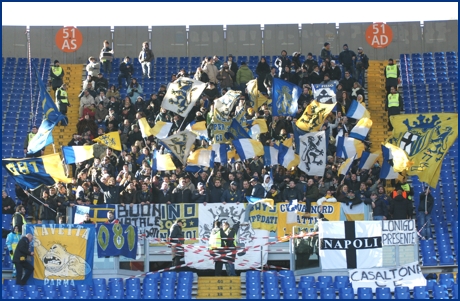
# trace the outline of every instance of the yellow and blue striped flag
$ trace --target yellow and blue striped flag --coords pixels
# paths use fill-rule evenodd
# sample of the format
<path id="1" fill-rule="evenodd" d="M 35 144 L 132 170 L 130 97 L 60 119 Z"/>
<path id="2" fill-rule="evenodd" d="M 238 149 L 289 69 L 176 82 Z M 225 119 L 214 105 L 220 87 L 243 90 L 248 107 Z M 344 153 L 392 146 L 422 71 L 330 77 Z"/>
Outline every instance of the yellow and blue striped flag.
<path id="1" fill-rule="evenodd" d="M 63 154 L 66 165 L 67 164 L 77 163 L 85 161 L 94 157 L 93 150 L 93 145 L 83 145 L 81 146 L 63 146 L 62 149 Z"/>
<path id="2" fill-rule="evenodd" d="M 264 149 L 262 143 L 253 139 L 243 138 L 245 139 L 237 139 L 232 142 L 234 146 L 237 153 L 241 159 L 242 160 L 246 160 L 254 158 L 256 156 L 260 156 L 264 155 Z"/>

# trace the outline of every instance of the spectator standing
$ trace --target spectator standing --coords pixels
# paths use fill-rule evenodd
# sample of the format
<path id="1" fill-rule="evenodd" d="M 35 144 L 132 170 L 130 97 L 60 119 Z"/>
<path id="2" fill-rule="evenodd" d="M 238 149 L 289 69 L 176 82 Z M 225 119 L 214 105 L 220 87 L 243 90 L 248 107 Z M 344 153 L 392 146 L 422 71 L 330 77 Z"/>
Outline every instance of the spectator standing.
<path id="1" fill-rule="evenodd" d="M 235 87 L 236 81 L 236 76 L 237 72 L 239 68 L 236 62 L 233 61 L 233 57 L 232 54 L 229 54 L 227 59 L 227 63 L 229 67 L 229 68 L 235 75 L 233 78 L 233 87 Z"/>
<path id="2" fill-rule="evenodd" d="M 358 53 L 356 63 L 356 71 L 354 76 L 362 86 L 364 83 L 364 76 L 365 70 L 367 70 L 369 66 L 369 59 L 367 55 L 363 52 L 363 47 L 358 47 Z"/>
<path id="3" fill-rule="evenodd" d="M 150 80 L 151 76 L 152 63 L 151 63 L 154 59 L 154 55 L 152 51 L 149 47 L 149 44 L 146 40 L 143 44 L 143 47 L 140 52 L 138 58 L 141 63 L 142 68 L 143 72 L 143 77 L 148 77 Z"/>
<path id="4" fill-rule="evenodd" d="M 19 204 L 16 208 L 16 212 L 14 214 L 12 218 L 12 225 L 13 227 L 18 226 L 19 230 L 18 230 L 21 235 L 22 233 L 22 231 L 23 225 L 27 224 L 25 217 L 26 213 L 26 210 L 24 206 L 20 205 Z"/>
<path id="5" fill-rule="evenodd" d="M 41 209 L 40 220 L 41 220 L 43 224 L 55 224 L 56 214 L 57 205 L 54 198 L 50 198 L 48 192 L 49 191 L 43 191 L 41 201 L 42 202 Z"/>
<path id="6" fill-rule="evenodd" d="M 100 61 L 101 61 L 104 72 L 104 73 L 109 74 L 112 72 L 112 63 L 114 51 L 109 47 L 109 43 L 106 39 L 103 43 L 103 48 L 101 49 L 100 56 Z"/>
<path id="7" fill-rule="evenodd" d="M 412 215 L 412 205 L 410 201 L 406 199 L 402 196 L 402 190 L 400 189 L 398 190 L 397 191 L 397 196 L 392 199 L 390 203 L 390 214 L 392 215 L 392 219 L 395 220 L 399 220 L 408 219 L 410 215 L 411 217 Z"/>
<path id="8" fill-rule="evenodd" d="M 221 89 L 222 88 L 228 88 L 232 89 L 233 87 L 233 82 L 235 75 L 235 74 L 232 70 L 231 71 L 227 62 L 224 62 L 223 67 L 218 73 L 217 76 L 217 80 L 219 80 Z"/>
<path id="9" fill-rule="evenodd" d="M 243 92 L 245 91 L 247 82 L 248 82 L 254 78 L 253 73 L 246 64 L 246 62 L 242 62 L 240 67 L 237 73 L 236 77 L 237 89 L 238 89 Z"/>
<path id="10" fill-rule="evenodd" d="M 19 228 L 20 227 L 16 226 L 12 229 L 14 230 L 8 234 L 6 238 L 6 245 L 8 249 L 11 260 L 13 260 L 13 256 L 17 246 L 20 240 L 21 236 L 19 232 Z M 15 278 L 16 276 L 16 268 L 14 264 L 13 269 L 12 277 Z"/>
<path id="11" fill-rule="evenodd" d="M 51 68 L 50 73 L 52 90 L 53 89 L 55 93 L 57 89 L 62 86 L 63 83 L 64 71 L 60 65 L 59 61 L 55 59 L 54 64 Z"/>
<path id="12" fill-rule="evenodd" d="M 88 58 L 89 62 L 86 67 L 86 72 L 87 70 L 88 74 L 95 78 L 100 72 L 100 63 L 98 63 L 95 57 L 91 56 Z"/>
<path id="13" fill-rule="evenodd" d="M 339 60 L 343 68 L 342 69 L 342 78 L 345 72 L 345 71 L 349 71 L 352 76 L 354 73 L 354 63 L 356 59 L 356 55 L 354 51 L 350 50 L 349 49 L 347 44 L 343 44 L 343 50 L 339 55 Z"/>
<path id="14" fill-rule="evenodd" d="M 336 65 L 336 61 L 335 60 L 331 60 L 331 67 L 329 71 L 331 81 L 332 80 L 340 81 L 342 77 L 342 73 L 340 68 Z"/>
<path id="15" fill-rule="evenodd" d="M 126 79 L 126 83 L 127 87 L 130 83 L 131 81 L 131 76 L 133 72 L 133 68 L 130 62 L 130 57 L 128 56 L 126 56 L 122 62 L 120 63 L 119 70 L 118 81 L 119 87 L 117 88 L 121 89 L 122 87 L 122 79 Z"/>
<path id="16" fill-rule="evenodd" d="M 15 207 L 16 205 L 12 198 L 8 196 L 7 192 L 6 191 L 2 191 L 2 214 L 11 214 L 11 215 L 15 213 Z"/>
<path id="17" fill-rule="evenodd" d="M 217 78 L 218 70 L 216 66 L 214 64 L 214 60 L 210 57 L 209 57 L 205 59 L 205 64 L 202 68 L 204 72 L 206 72 L 210 82 L 217 83 Z"/>
<path id="18" fill-rule="evenodd" d="M 420 195 L 419 205 L 417 209 L 417 225 L 423 240 L 424 239 L 431 239 L 431 212 L 433 208 L 434 204 L 434 199 L 431 193 L 429 188 L 427 187 L 425 191 Z"/>
<path id="19" fill-rule="evenodd" d="M 330 49 L 331 45 L 329 44 L 331 43 L 325 42 L 323 48 L 322 48 L 320 56 L 322 60 L 324 60 L 328 59 L 330 62 L 332 59 L 332 57 Z"/>
<path id="20" fill-rule="evenodd" d="M 398 84 L 398 80 L 400 76 L 400 71 L 397 65 L 395 65 L 393 60 L 391 57 L 388 61 L 388 65 L 385 67 L 384 71 L 384 75 L 386 79 L 385 88 L 386 86 L 387 93 L 391 93 L 391 87 L 395 87 L 396 88 Z"/>
<path id="21" fill-rule="evenodd" d="M 392 131 L 393 129 L 393 124 L 392 126 L 390 117 L 394 115 L 399 115 L 400 113 L 403 109 L 403 103 L 402 99 L 400 95 L 397 91 L 395 86 L 390 88 L 390 93 L 387 97 L 387 101 L 385 103 L 385 110 L 388 111 L 388 122 L 389 130 Z"/>
<path id="22" fill-rule="evenodd" d="M 13 257 L 13 262 L 15 265 L 17 273 L 16 285 L 26 285 L 29 278 L 32 274 L 34 270 L 33 266 L 27 259 L 28 256 L 33 256 L 34 252 L 29 251 L 30 246 L 30 242 L 31 242 L 33 238 L 32 234 L 28 233 L 20 239 L 18 243 L 15 251 Z M 39 240 L 36 240 L 38 245 Z"/>
<path id="23" fill-rule="evenodd" d="M 184 241 L 185 236 L 183 231 L 184 221 L 181 219 L 179 219 L 171 226 L 169 236 L 169 240 L 171 244 L 172 264 L 172 266 L 177 266 L 181 264 L 181 259 L 183 259 L 184 255 L 184 251 L 182 245 Z"/>
<path id="24" fill-rule="evenodd" d="M 67 88 L 66 84 L 62 84 L 62 86 L 56 90 L 55 99 L 57 108 L 59 109 L 60 113 L 62 113 L 65 117 L 67 113 L 67 108 L 71 106 L 70 105 L 66 89 Z M 62 119 L 60 123 L 61 127 L 62 125 L 66 126 L 68 124 L 63 120 Z"/>
<path id="25" fill-rule="evenodd" d="M 264 85 L 264 81 L 266 77 L 270 72 L 270 67 L 266 61 L 265 57 L 261 57 L 260 61 L 258 63 L 256 70 L 258 84 L 258 88 L 260 92 L 265 93 L 267 92 L 267 88 Z"/>
<path id="26" fill-rule="evenodd" d="M 371 205 L 373 213 L 373 220 L 386 220 L 388 215 L 388 206 L 387 206 L 382 198 L 379 198 L 377 192 L 373 191 L 371 194 L 371 201 L 372 201 Z"/>

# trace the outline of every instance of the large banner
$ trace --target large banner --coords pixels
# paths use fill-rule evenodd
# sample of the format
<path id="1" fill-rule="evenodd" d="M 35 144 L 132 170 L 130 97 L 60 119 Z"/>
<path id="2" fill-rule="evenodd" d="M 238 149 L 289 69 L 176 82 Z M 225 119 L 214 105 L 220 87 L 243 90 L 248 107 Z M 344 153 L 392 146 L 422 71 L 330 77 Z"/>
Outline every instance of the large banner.
<path id="1" fill-rule="evenodd" d="M 129 258 L 136 259 L 138 241 L 137 228 L 131 225 L 113 224 L 97 224 L 97 252 L 99 258 L 109 256 L 117 256 L 121 255 Z"/>
<path id="2" fill-rule="evenodd" d="M 183 229 L 186 240 L 185 243 L 196 243 L 195 238 L 199 237 L 198 226 L 198 204 L 154 204 L 144 205 L 136 204 L 132 206 L 128 205 L 116 205 L 116 218 L 118 218 L 121 224 L 131 225 L 136 227 L 139 235 L 145 235 L 150 243 L 159 243 L 159 241 L 167 241 L 169 230 L 174 222 L 179 218 L 186 220 Z"/>
<path id="3" fill-rule="evenodd" d="M 336 87 L 338 83 L 337 81 L 334 81 L 330 84 L 317 84 L 313 85 L 313 99 L 314 99 L 319 102 L 324 103 L 330 104 L 332 103 L 336 103 Z"/>
<path id="4" fill-rule="evenodd" d="M 26 224 L 26 233 L 33 233 L 34 269 L 33 276 L 28 284 L 41 285 L 63 285 L 92 284 L 95 232 L 95 225 L 54 224 L 46 225 L 30 224 Z"/>
<path id="5" fill-rule="evenodd" d="M 282 236 L 292 234 L 293 227 L 303 229 L 308 232 L 313 232 L 315 224 L 317 220 L 319 207 L 315 202 L 311 202 L 311 213 L 308 218 L 305 214 L 306 204 L 302 203 L 294 205 L 285 202 L 276 204 L 277 214 L 278 214 L 277 227 L 277 235 Z M 340 203 L 331 203 L 323 202 L 323 215 L 330 221 L 336 221 L 340 220 Z"/>
<path id="6" fill-rule="evenodd" d="M 329 221 L 321 222 L 320 220 L 319 227 L 320 248 L 319 255 L 321 258 L 321 264 L 323 269 L 344 269 L 367 268 L 382 267 L 383 263 L 382 232 L 382 225 L 381 221 L 337 221 L 333 222 Z"/>
<path id="7" fill-rule="evenodd" d="M 349 277 L 354 290 L 355 292 L 361 287 L 370 287 L 375 294 L 377 287 L 389 287 L 392 292 L 394 292 L 396 286 L 401 286 L 408 287 L 411 291 L 416 286 L 426 286 L 426 280 L 420 267 L 417 262 L 415 262 L 397 267 L 365 269 L 355 269 L 349 271 Z"/>
<path id="8" fill-rule="evenodd" d="M 254 229 L 250 223 L 244 224 L 245 208 L 245 204 L 199 204 L 200 217 L 199 222 L 199 242 L 193 245 L 187 246 L 185 250 L 185 263 L 193 262 L 190 267 L 198 269 L 214 269 L 214 262 L 208 251 L 208 240 L 215 220 L 228 221 L 233 227 L 233 219 L 242 223 L 239 230 L 237 244 L 238 248 L 236 251 L 235 269 L 245 270 L 254 267 L 259 267 L 267 262 L 268 252 L 268 247 L 266 246 L 268 242 L 269 230 Z"/>

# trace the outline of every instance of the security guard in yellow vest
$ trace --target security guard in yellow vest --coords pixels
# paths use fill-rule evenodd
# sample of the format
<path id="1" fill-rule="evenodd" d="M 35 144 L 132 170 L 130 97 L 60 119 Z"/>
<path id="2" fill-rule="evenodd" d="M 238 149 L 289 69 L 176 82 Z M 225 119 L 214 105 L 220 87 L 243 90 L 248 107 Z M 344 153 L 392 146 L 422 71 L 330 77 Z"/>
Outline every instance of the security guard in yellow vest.
<path id="1" fill-rule="evenodd" d="M 27 224 L 25 217 L 26 211 L 25 207 L 22 205 L 18 205 L 16 209 L 16 211 L 12 218 L 12 227 L 18 226 L 19 232 L 17 233 L 22 234 L 23 225 Z"/>
<path id="2" fill-rule="evenodd" d="M 398 79 L 400 76 L 400 72 L 398 66 L 394 64 L 393 58 L 392 60 L 391 57 L 388 61 L 388 65 L 386 66 L 384 70 L 384 74 L 386 79 L 386 88 L 387 94 L 390 93 L 390 89 L 392 86 L 397 87 L 398 83 Z"/>
<path id="3" fill-rule="evenodd" d="M 56 60 L 55 59 L 54 64 L 51 68 L 50 72 L 50 76 L 52 80 L 51 84 L 54 91 L 55 93 L 57 89 L 62 86 L 63 83 L 64 71 L 60 65 L 58 60 Z"/>
<path id="4" fill-rule="evenodd" d="M 221 221 L 215 221 L 214 226 L 211 232 L 209 239 L 209 247 L 210 255 L 217 258 L 215 261 L 215 276 L 221 276 L 224 262 L 221 260 L 225 260 L 226 265 L 227 275 L 232 276 L 237 276 L 234 267 L 234 263 L 236 255 L 235 250 L 225 248 L 228 247 L 233 248 L 236 246 L 237 234 L 239 227 L 239 222 L 235 223 L 233 227 L 229 229 L 229 225 L 227 221 L 222 222 L 223 228 L 221 228 Z M 227 256 L 221 256 L 228 253 L 232 253 Z"/>
<path id="5" fill-rule="evenodd" d="M 388 94 L 387 99 L 385 105 L 385 110 L 388 111 L 388 115 L 389 121 L 388 119 L 389 130 L 392 131 L 393 129 L 393 125 L 391 124 L 390 117 L 391 116 L 395 115 L 399 115 L 400 113 L 403 109 L 403 103 L 402 99 L 400 95 L 396 90 L 396 86 L 394 86 L 390 88 L 390 94 Z"/>
<path id="6" fill-rule="evenodd" d="M 68 114 L 67 113 L 67 108 L 71 106 L 70 105 L 66 89 L 67 88 L 66 84 L 62 84 L 61 87 L 56 90 L 56 105 L 61 113 L 64 115 Z M 67 123 L 63 121 L 61 121 L 61 125 L 67 125 Z"/>
<path id="7" fill-rule="evenodd" d="M 27 154 L 27 150 L 30 142 L 34 137 L 37 134 L 38 130 L 37 126 L 33 126 L 31 130 L 32 131 L 28 133 L 24 141 L 23 147 L 24 149 L 24 155 L 27 157 L 40 157 L 42 154 L 43 156 L 43 149 L 35 153 L 31 154 Z"/>

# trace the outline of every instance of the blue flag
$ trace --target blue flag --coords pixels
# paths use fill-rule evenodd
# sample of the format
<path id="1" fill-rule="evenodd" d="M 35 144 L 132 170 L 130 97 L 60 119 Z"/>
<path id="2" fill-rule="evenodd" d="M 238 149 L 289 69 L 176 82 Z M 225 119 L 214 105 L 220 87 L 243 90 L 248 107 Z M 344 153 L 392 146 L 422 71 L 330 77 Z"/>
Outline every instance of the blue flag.
<path id="1" fill-rule="evenodd" d="M 54 127 L 62 120 L 68 125 L 68 120 L 66 116 L 59 112 L 59 111 L 46 89 L 45 85 L 39 75 L 37 67 L 33 64 L 32 64 L 38 83 L 40 91 L 39 92 L 39 96 L 42 103 L 41 105 L 43 109 L 44 115 L 44 119 L 41 124 L 36 135 L 30 140 L 28 146 L 28 154 L 32 154 L 39 151 L 48 145 L 54 142 L 53 138 L 51 133 Z"/>
<path id="2" fill-rule="evenodd" d="M 296 85 L 286 81 L 280 79 L 274 78 L 273 80 L 272 115 L 275 116 L 294 116 L 297 114 L 298 106 L 298 99 L 301 93 L 300 87 Z"/>
<path id="3" fill-rule="evenodd" d="M 98 234 L 97 249 L 98 257 L 101 258 L 108 256 L 117 256 L 121 255 L 129 258 L 136 259 L 138 235 L 137 232 L 137 228 L 132 225 L 129 225 L 116 223 L 114 224 L 97 224 L 96 229 L 96 233 Z"/>
<path id="4" fill-rule="evenodd" d="M 235 119 L 234 118 L 231 124 L 227 133 L 225 133 L 225 137 L 228 139 L 234 139 L 234 140 L 246 138 L 251 138 L 249 134 L 248 133 L 239 122 Z"/>

